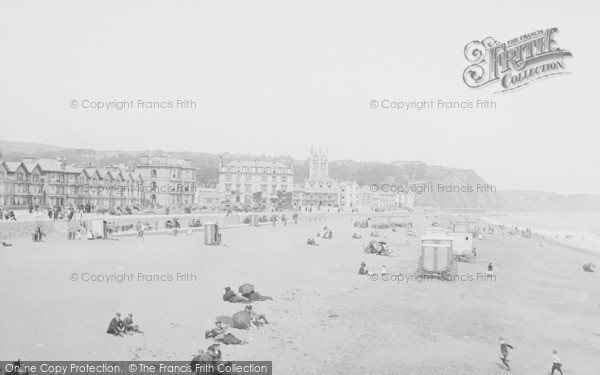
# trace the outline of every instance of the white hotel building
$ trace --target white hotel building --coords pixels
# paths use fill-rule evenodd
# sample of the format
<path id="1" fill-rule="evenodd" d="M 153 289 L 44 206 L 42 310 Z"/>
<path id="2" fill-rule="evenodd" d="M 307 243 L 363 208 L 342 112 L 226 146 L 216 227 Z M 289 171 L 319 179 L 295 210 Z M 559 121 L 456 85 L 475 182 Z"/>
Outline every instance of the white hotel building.
<path id="1" fill-rule="evenodd" d="M 254 205 L 253 198 L 253 194 L 260 192 L 264 202 L 275 202 L 278 198 L 277 192 L 280 191 L 284 193 L 293 191 L 293 166 L 289 166 L 279 162 L 271 161 L 233 161 L 220 165 L 218 188 L 224 199 L 236 204 L 245 204 Z"/>

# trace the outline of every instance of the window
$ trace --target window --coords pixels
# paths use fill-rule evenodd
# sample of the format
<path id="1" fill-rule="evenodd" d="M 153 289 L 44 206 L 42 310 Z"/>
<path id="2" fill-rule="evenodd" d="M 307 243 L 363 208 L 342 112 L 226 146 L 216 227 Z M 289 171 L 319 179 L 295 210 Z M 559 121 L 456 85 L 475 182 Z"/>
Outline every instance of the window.
<path id="1" fill-rule="evenodd" d="M 245 191 L 246 193 L 250 193 L 251 191 L 251 189 L 252 185 L 248 184 L 246 185 L 245 186 Z"/>
<path id="2" fill-rule="evenodd" d="M 282 182 L 287 182 L 287 177 L 286 176 L 282 176 L 281 179 Z"/>
<path id="3" fill-rule="evenodd" d="M 246 175 L 245 178 L 246 181 L 251 181 L 251 175 Z"/>
<path id="4" fill-rule="evenodd" d="M 226 175 L 225 178 L 226 176 L 226 181 L 231 181 L 232 177 L 231 175 Z"/>
<path id="5" fill-rule="evenodd" d="M 275 182 L 277 181 L 277 176 L 272 176 L 272 181 Z"/>
<path id="6" fill-rule="evenodd" d="M 263 185 L 265 184 L 261 185 L 261 192 L 266 193 L 267 193 L 267 185 Z"/>

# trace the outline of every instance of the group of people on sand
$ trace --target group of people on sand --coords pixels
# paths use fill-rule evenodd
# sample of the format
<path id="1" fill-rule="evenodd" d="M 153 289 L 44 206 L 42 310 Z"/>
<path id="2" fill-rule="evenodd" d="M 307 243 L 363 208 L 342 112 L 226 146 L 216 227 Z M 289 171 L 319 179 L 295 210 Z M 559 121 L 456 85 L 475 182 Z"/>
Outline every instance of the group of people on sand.
<path id="1" fill-rule="evenodd" d="M 201 366 L 219 361 L 222 361 L 223 356 L 221 350 L 221 345 L 240 345 L 247 344 L 247 341 L 241 340 L 229 331 L 230 326 L 234 328 L 243 329 L 255 329 L 269 323 L 265 315 L 257 313 L 254 309 L 252 305 L 246 305 L 243 311 L 238 312 L 231 317 L 217 317 L 214 322 L 214 327 L 205 331 L 205 338 L 213 341 L 206 350 L 200 349 L 190 362 L 190 367 L 194 373 L 200 372 Z M 244 284 L 239 288 L 240 294 L 232 291 L 230 287 L 226 287 L 223 297 L 224 301 L 232 303 L 246 303 L 256 301 L 261 301 L 272 300 L 271 297 L 262 295 L 254 290 L 254 286 L 250 284 Z"/>
<path id="2" fill-rule="evenodd" d="M 225 292 L 223 295 L 223 300 L 232 303 L 249 303 L 252 301 L 261 301 L 272 300 L 272 298 L 268 296 L 264 296 L 257 292 L 253 290 L 247 293 L 242 293 L 242 294 L 234 292 L 230 287 L 225 287 Z"/>
<path id="3" fill-rule="evenodd" d="M 358 272 L 359 275 L 369 275 L 374 274 L 366 268 L 366 264 L 363 262 L 362 261 Z M 389 275 L 385 265 L 383 265 L 381 269 L 379 274 L 382 275 Z M 399 273 L 394 274 L 397 276 L 398 276 L 402 275 Z"/>
<path id="4" fill-rule="evenodd" d="M 107 334 L 111 334 L 115 336 L 122 337 L 126 334 L 131 335 L 135 332 L 140 333 L 144 333 L 140 330 L 138 325 L 134 324 L 133 319 L 133 314 L 129 312 L 128 316 L 121 320 L 121 315 L 118 311 L 110 322 L 108 327 Z"/>
<path id="5" fill-rule="evenodd" d="M 326 226 L 325 226 L 323 230 L 324 231 L 322 237 L 324 239 L 332 239 L 333 234 L 331 229 Z M 321 237 L 321 236 L 320 232 L 317 232 L 317 237 Z"/>

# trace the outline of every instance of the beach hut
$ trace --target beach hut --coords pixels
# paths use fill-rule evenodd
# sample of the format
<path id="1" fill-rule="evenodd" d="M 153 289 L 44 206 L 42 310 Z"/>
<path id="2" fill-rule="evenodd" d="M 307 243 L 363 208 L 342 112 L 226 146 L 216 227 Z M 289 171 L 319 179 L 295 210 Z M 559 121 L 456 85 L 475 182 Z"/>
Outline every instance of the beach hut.
<path id="1" fill-rule="evenodd" d="M 219 225 L 216 223 L 206 223 L 204 226 L 204 241 L 205 245 L 220 245 L 221 243 L 221 234 L 219 230 Z"/>
<path id="2" fill-rule="evenodd" d="M 425 229 L 425 235 L 442 235 L 448 233 L 450 230 L 446 228 L 438 227 L 430 227 Z"/>
<path id="3" fill-rule="evenodd" d="M 113 222 L 115 221 L 99 219 L 101 220 L 92 220 L 91 225 L 91 229 L 93 237 L 95 238 L 102 237 L 100 238 L 105 239 L 107 238 L 109 233 L 108 229 L 110 224 L 111 225 L 115 223 Z"/>
<path id="4" fill-rule="evenodd" d="M 466 262 L 470 262 L 475 260 L 475 256 L 473 244 L 473 233 L 467 232 L 448 232 L 448 236 L 452 239 L 452 248 L 455 255 L 459 261 Z"/>
<path id="5" fill-rule="evenodd" d="M 466 221 L 462 222 L 457 222 L 453 223 L 452 227 L 452 231 L 455 232 L 461 232 L 478 233 L 479 229 L 478 228 L 478 223 L 475 221 Z"/>
<path id="6" fill-rule="evenodd" d="M 436 277 L 451 281 L 457 273 L 458 269 L 456 260 L 452 248 L 452 240 L 445 234 L 436 234 L 432 235 L 426 235 L 422 236 L 422 252 L 415 275 L 422 277 Z"/>

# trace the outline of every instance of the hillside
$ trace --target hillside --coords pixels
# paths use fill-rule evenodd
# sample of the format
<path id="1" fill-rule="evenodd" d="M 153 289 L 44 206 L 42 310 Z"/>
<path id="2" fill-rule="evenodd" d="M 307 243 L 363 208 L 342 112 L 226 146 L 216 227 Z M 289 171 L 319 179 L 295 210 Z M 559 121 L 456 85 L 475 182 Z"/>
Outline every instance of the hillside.
<path id="1" fill-rule="evenodd" d="M 11 153 L 25 153 L 34 154 L 42 152 L 51 151 L 57 151 L 66 150 L 67 148 L 63 147 L 44 144 L 38 143 L 24 142 L 14 141 L 0 140 L 0 147 L 4 154 Z"/>

